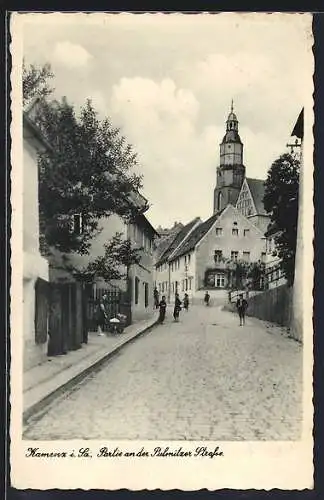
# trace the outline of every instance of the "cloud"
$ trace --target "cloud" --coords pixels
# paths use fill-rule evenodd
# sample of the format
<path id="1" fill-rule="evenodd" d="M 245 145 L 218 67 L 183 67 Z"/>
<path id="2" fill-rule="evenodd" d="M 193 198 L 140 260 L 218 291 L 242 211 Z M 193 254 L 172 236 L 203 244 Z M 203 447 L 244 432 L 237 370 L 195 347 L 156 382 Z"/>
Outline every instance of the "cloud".
<path id="1" fill-rule="evenodd" d="M 79 44 L 74 44 L 68 41 L 65 41 L 56 43 L 53 54 L 53 59 L 58 63 L 69 68 L 73 68 L 85 67 L 92 58 L 91 54 Z"/>
<path id="2" fill-rule="evenodd" d="M 196 121 L 199 114 L 199 104 L 195 96 L 190 90 L 177 87 L 174 81 L 167 79 L 158 82 L 137 77 L 133 79 L 121 79 L 118 85 L 114 85 L 111 101 L 111 108 L 114 120 L 122 125 L 128 140 L 136 145 L 144 180 L 144 194 L 149 196 L 152 207 L 149 213 L 153 223 L 173 223 L 174 217 L 186 221 L 197 215 L 208 218 L 212 209 L 212 195 L 215 179 L 215 169 L 218 137 L 223 131 L 215 127 L 206 127 L 199 133 L 196 129 Z"/>

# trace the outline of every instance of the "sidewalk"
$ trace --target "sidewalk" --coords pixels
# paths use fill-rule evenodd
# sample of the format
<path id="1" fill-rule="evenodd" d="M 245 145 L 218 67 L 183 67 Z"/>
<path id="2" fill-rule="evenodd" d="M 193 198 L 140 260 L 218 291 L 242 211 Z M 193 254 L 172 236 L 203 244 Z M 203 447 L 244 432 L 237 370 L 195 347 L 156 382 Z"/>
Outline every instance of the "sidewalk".
<path id="1" fill-rule="evenodd" d="M 108 334 L 104 336 L 100 336 L 95 332 L 90 332 L 88 338 L 88 344 L 83 344 L 81 348 L 75 351 L 69 351 L 68 354 L 48 358 L 45 362 L 30 369 L 23 376 L 23 416 L 24 420 L 28 419 L 32 414 L 39 411 L 53 399 L 80 381 L 94 369 L 98 367 L 122 347 L 155 325 L 158 315 L 154 311 L 154 316 L 149 319 L 137 322 L 126 328 L 122 334 L 114 335 Z"/>

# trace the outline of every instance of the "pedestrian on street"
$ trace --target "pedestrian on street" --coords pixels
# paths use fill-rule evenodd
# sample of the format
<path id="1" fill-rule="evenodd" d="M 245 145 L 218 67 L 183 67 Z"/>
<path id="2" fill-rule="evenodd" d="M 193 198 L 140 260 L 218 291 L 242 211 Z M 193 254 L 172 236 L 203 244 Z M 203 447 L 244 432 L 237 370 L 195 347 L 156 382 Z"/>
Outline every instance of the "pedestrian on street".
<path id="1" fill-rule="evenodd" d="M 240 320 L 240 326 L 244 326 L 245 322 L 245 313 L 248 306 L 248 305 L 247 301 L 243 298 L 243 294 L 240 294 L 238 299 L 236 303 L 236 305 L 238 312 Z"/>
<path id="2" fill-rule="evenodd" d="M 103 298 L 101 298 L 97 307 L 96 315 L 98 336 L 103 336 L 107 317 Z"/>
<path id="3" fill-rule="evenodd" d="M 205 295 L 204 300 L 206 306 L 209 306 L 210 296 L 208 292 L 208 290 Z"/>
<path id="4" fill-rule="evenodd" d="M 162 299 L 159 304 L 159 320 L 158 320 L 160 324 L 163 324 L 165 317 L 166 312 L 166 308 L 167 304 L 166 303 L 165 296 L 162 296 Z"/>
<path id="5" fill-rule="evenodd" d="M 175 297 L 175 301 L 173 317 L 174 317 L 174 321 L 177 322 L 179 321 L 179 316 L 181 308 L 181 303 L 178 292 L 177 294 L 176 292 Z"/>
<path id="6" fill-rule="evenodd" d="M 189 297 L 187 293 L 185 293 L 183 302 L 184 306 L 184 308 L 188 313 L 189 303 Z"/>

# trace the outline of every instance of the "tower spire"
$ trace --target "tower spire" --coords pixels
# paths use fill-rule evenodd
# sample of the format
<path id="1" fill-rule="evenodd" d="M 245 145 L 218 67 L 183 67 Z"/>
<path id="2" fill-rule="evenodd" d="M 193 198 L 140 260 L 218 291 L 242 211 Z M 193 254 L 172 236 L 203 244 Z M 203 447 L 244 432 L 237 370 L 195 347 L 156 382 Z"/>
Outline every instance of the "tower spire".
<path id="1" fill-rule="evenodd" d="M 233 113 L 233 98 L 231 101 L 231 113 Z"/>

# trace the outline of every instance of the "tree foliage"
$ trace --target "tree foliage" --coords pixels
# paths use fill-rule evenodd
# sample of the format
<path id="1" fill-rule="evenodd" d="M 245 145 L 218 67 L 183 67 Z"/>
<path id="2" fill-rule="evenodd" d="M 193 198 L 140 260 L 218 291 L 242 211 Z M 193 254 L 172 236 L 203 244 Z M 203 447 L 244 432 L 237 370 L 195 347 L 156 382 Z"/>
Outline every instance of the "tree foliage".
<path id="1" fill-rule="evenodd" d="M 52 72 L 51 67 L 48 63 L 41 67 L 38 67 L 32 64 L 27 66 L 24 60 L 23 62 L 23 104 L 25 105 L 33 99 L 37 97 L 44 98 L 51 94 L 53 90 L 49 85 L 48 80 L 53 78 L 55 76 Z"/>
<path id="2" fill-rule="evenodd" d="M 90 100 L 81 108 L 80 116 L 77 117 L 74 108 L 63 98 L 61 102 L 44 103 L 38 116 L 38 123 L 52 148 L 40 155 L 39 203 L 46 234 L 46 240 L 50 246 L 54 246 L 62 252 L 74 251 L 83 254 L 88 253 L 92 239 L 97 232 L 100 219 L 116 214 L 128 221 L 138 214 L 139 209 L 130 202 L 130 196 L 141 187 L 141 177 L 130 171 L 136 166 L 136 156 L 131 147 L 120 134 L 119 130 L 113 127 L 109 119 L 99 120 Z M 82 214 L 82 232 L 71 231 L 71 217 L 77 214 Z"/>
<path id="3" fill-rule="evenodd" d="M 124 239 L 122 233 L 117 233 L 109 242 L 104 245 L 104 254 L 89 262 L 88 265 L 82 267 L 70 265 L 67 265 L 67 268 L 79 281 L 92 282 L 97 278 L 101 278 L 108 282 L 114 280 L 119 280 L 127 277 L 127 270 L 131 265 L 140 263 L 141 257 L 141 248 L 133 248 L 129 239 Z"/>
<path id="4" fill-rule="evenodd" d="M 265 185 L 264 205 L 265 209 L 270 215 L 272 225 L 275 231 L 275 241 L 278 255 L 281 260 L 280 265 L 289 285 L 293 285 L 294 277 L 298 213 L 298 198 L 299 180 L 300 162 L 298 158 L 289 154 L 283 154 L 270 167 Z"/>
<path id="5" fill-rule="evenodd" d="M 228 278 L 228 287 L 234 289 L 242 289 L 248 287 L 254 290 L 260 290 L 262 287 L 262 279 L 264 278 L 265 268 L 265 264 L 260 261 L 250 262 L 243 260 L 234 261 L 224 257 L 222 257 L 217 259 L 216 265 L 221 262 L 225 265 L 221 269 L 226 270 Z M 215 267 L 210 267 L 206 269 L 205 280 L 205 286 L 208 286 L 208 275 L 215 273 Z"/>

